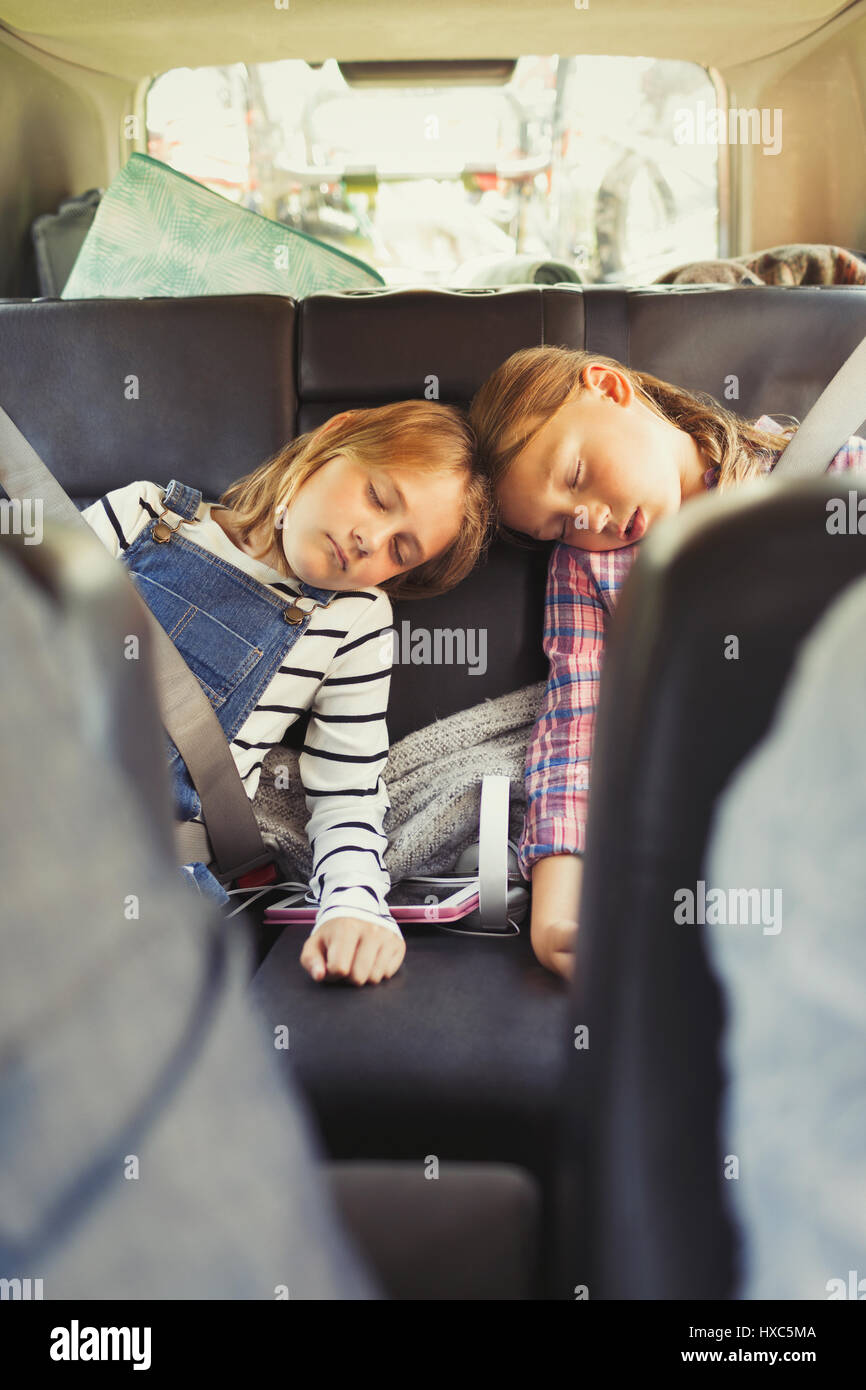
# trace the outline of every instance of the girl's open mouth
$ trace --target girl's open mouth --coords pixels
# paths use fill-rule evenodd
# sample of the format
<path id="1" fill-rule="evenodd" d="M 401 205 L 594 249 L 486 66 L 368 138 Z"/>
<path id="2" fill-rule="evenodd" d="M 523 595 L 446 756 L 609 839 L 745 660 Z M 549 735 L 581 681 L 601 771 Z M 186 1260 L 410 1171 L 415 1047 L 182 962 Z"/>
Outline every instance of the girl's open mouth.
<path id="1" fill-rule="evenodd" d="M 646 519 L 640 507 L 635 510 L 630 519 L 623 534 L 623 538 L 630 543 L 636 542 L 645 534 L 646 528 Z"/>

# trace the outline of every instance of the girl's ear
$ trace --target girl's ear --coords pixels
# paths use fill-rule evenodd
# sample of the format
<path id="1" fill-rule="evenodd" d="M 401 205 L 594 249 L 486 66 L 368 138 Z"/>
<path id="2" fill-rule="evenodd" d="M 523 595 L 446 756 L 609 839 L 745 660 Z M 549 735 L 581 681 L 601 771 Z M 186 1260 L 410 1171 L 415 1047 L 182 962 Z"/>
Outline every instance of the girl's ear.
<path id="1" fill-rule="evenodd" d="M 602 363 L 589 363 L 581 373 L 581 379 L 584 385 L 596 390 L 605 398 L 621 405 L 628 405 L 634 395 L 634 389 L 628 376 L 622 371 Z"/>

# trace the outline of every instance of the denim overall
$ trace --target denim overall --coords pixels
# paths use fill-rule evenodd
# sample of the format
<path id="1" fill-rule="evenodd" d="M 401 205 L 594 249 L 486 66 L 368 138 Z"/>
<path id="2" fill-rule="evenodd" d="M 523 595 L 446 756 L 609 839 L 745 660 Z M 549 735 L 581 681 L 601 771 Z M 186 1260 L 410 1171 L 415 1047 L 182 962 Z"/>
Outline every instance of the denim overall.
<path id="1" fill-rule="evenodd" d="M 164 493 L 163 508 L 179 519 L 173 526 L 163 518 L 152 520 L 126 551 L 123 557 L 140 593 L 202 685 L 229 742 L 238 733 L 289 652 L 308 627 L 311 613 L 317 605 L 327 606 L 337 591 L 319 589 L 297 579 L 300 596 L 291 604 L 248 573 L 177 532 L 181 522 L 194 522 L 202 497 L 201 491 L 172 479 Z M 187 821 L 201 814 L 201 801 L 174 742 L 166 735 L 177 820 Z M 203 862 L 185 866 L 201 892 L 223 905 L 230 900 L 225 889 Z"/>

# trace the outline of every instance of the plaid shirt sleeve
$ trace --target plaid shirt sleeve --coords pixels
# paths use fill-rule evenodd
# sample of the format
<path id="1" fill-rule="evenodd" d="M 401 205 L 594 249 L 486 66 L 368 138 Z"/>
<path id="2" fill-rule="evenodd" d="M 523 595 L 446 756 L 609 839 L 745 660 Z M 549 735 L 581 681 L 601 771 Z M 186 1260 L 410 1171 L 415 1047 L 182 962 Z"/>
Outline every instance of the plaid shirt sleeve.
<path id="1" fill-rule="evenodd" d="M 858 471 L 866 471 L 866 440 L 858 436 L 850 436 L 846 442 L 838 451 L 827 467 L 826 472 L 831 473 L 845 472 L 849 470 Z M 758 427 L 768 430 L 782 430 L 782 428 L 771 416 L 764 414 L 754 422 Z"/>
<path id="2" fill-rule="evenodd" d="M 531 866 L 537 859 L 555 854 L 584 852 L 590 765 L 604 639 L 606 612 L 596 580 L 576 549 L 560 544 L 553 548 L 548 569 L 543 646 L 551 664 L 542 710 L 535 724 L 525 761 L 526 815 L 517 853 L 522 874 L 529 879 Z"/>
<path id="3" fill-rule="evenodd" d="M 842 472 L 847 470 L 866 471 L 866 440 L 858 436 L 851 436 L 834 457 L 827 469 L 828 473 Z"/>

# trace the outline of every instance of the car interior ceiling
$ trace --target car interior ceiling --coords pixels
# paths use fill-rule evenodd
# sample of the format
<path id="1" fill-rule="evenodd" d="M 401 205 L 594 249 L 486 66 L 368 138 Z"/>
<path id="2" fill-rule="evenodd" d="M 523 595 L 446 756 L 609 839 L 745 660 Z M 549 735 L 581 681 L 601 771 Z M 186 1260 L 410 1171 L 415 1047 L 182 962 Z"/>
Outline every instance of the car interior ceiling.
<path id="1" fill-rule="evenodd" d="M 53 211 L 69 193 L 107 185 L 131 151 L 146 149 L 141 109 L 146 88 L 157 73 L 185 65 L 267 61 L 279 42 L 286 56 L 303 56 L 307 61 L 440 58 L 471 59 L 536 50 L 536 16 L 544 11 L 547 51 L 655 55 L 699 62 L 717 74 L 736 107 L 785 110 L 789 126 L 796 120 L 796 136 L 776 158 L 736 144 L 722 151 L 727 164 L 721 194 L 729 203 L 721 233 L 723 254 L 800 241 L 857 247 L 860 240 L 859 185 L 862 125 L 852 124 L 852 114 L 862 111 L 866 76 L 866 35 L 861 4 L 810 4 L 807 18 L 787 3 L 719 7 L 685 0 L 659 8 L 617 0 L 581 11 L 558 6 L 530 8 L 516 0 L 485 6 L 438 5 L 419 22 L 413 5 L 336 3 L 284 13 L 271 7 L 221 6 L 218 25 L 207 3 L 157 4 L 129 21 L 98 3 L 76 5 L 74 20 L 63 3 L 6 0 L 0 19 L 0 88 L 6 139 L 0 189 L 0 291 L 7 296 L 33 292 L 26 264 L 28 226 L 39 213 Z M 828 138 L 828 130 L 843 130 L 846 139 Z M 291 24 L 291 40 L 282 39 L 287 22 Z M 137 115 L 138 127 L 123 122 Z"/>
<path id="2" fill-rule="evenodd" d="M 279 1216 L 277 1164 L 261 1157 L 259 1204 L 249 1226 L 267 1248 L 267 1224 L 287 1216 L 321 1254 L 302 1297 L 422 1300 L 736 1300 L 744 1295 L 743 1237 L 717 1172 L 725 1087 L 720 1039 L 732 1011 L 696 932 L 668 930 L 672 892 L 705 876 L 716 805 L 737 771 L 769 736 L 807 641 L 831 606 L 866 575 L 862 529 L 838 545 L 822 524 L 833 480 L 810 480 L 772 506 L 743 496 L 656 550 L 617 620 L 594 774 L 604 790 L 594 803 L 585 880 L 587 973 L 569 989 L 533 961 L 526 929 L 517 943 L 451 935 L 422 924 L 411 940 L 411 970 L 379 990 L 315 989 L 297 967 L 297 937 L 248 909 L 237 999 L 215 1025 L 212 1070 L 189 1104 L 224 1093 L 252 1127 L 272 1108 L 298 1107 L 267 1142 L 294 1146 L 298 1182 Z M 497 84 L 514 54 L 534 53 L 543 22 L 546 52 L 675 58 L 708 68 L 721 105 L 784 111 L 788 138 L 779 154 L 734 142 L 719 151 L 719 256 L 803 242 L 866 254 L 861 172 L 866 134 L 866 1 L 719 5 L 678 0 L 658 8 L 630 0 L 576 6 L 508 0 L 430 6 L 384 0 L 292 6 L 153 0 L 139 10 L 59 0 L 0 0 L 0 402 L 79 508 L 144 474 L 144 459 L 215 500 L 239 475 L 339 412 L 414 396 L 435 363 L 442 401 L 465 411 L 482 383 L 510 353 L 547 343 L 594 351 L 720 400 L 733 379 L 738 414 L 803 417 L 866 333 L 866 287 L 561 283 L 472 288 L 390 285 L 297 297 L 257 293 L 67 300 L 40 292 L 30 227 L 69 197 L 108 187 L 133 152 L 148 153 L 145 102 L 150 82 L 168 70 L 293 58 L 358 64 L 357 79 L 407 86 L 473 77 Z M 21 628 L 56 700 L 45 748 L 107 820 L 114 787 L 82 758 L 76 774 L 63 719 L 87 748 L 88 720 L 62 690 L 64 671 L 89 672 L 81 701 L 100 708 L 116 764 L 142 781 L 129 813 L 139 820 L 149 883 L 158 883 L 172 857 L 164 787 L 147 758 L 158 742 L 156 698 L 129 676 L 109 637 L 136 624 L 110 572 L 93 573 L 87 598 L 75 579 L 75 542 L 49 527 L 41 554 L 0 547 L 0 569 L 21 603 Z M 392 742 L 548 678 L 540 634 L 550 549 L 495 540 L 481 567 L 450 594 L 393 602 L 395 627 L 485 629 L 485 670 L 430 671 L 409 661 L 395 667 L 387 719 Z M 108 1298 L 113 1264 L 100 1214 L 94 1199 L 86 1297 Z M 204 913 L 190 922 L 203 954 L 176 960 L 191 999 L 202 979 L 235 977 L 205 953 Z M 135 343 L 135 373 L 147 383 L 130 430 L 127 402 L 115 392 L 119 345 Z M 171 1016 L 173 992 L 143 961 L 139 1002 L 165 1008 L 168 1032 L 185 1038 L 183 1010 Z M 252 1014 L 268 1041 L 289 1025 L 293 1040 L 268 1073 L 256 1071 Z M 143 1069 L 131 1092 L 171 1153 L 171 1096 L 157 1115 Z M 239 1274 L 206 1296 L 246 1298 L 242 1208 L 233 1231 Z M 716 673 L 713 643 L 738 632 L 750 659 Z M 187 1297 L 207 1274 L 182 1252 L 171 1297 Z M 57 1286 L 74 1298 L 77 1273 L 59 1247 L 32 1244 L 57 1263 Z M 110 890 L 94 880 L 94 899 L 75 904 L 67 925 L 83 932 Z M 145 1220 L 128 1228 L 144 1248 L 137 1297 L 152 1298 Z M 418 1197 L 417 1167 L 441 1162 L 446 1181 Z M 63 634 L 57 649 L 38 658 L 40 623 Z M 212 1201 L 232 1201 L 231 1174 L 212 1178 Z M 26 797 L 26 768 L 9 760 L 10 786 Z M 73 872 L 74 851 L 58 845 L 55 870 Z M 597 1041 L 585 1060 L 574 1038 L 584 1026 Z M 307 723 L 299 721 L 285 743 L 302 751 Z M 866 477 L 850 486 L 866 515 Z M 161 914 L 183 910 L 167 888 Z"/>

